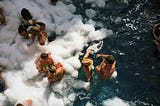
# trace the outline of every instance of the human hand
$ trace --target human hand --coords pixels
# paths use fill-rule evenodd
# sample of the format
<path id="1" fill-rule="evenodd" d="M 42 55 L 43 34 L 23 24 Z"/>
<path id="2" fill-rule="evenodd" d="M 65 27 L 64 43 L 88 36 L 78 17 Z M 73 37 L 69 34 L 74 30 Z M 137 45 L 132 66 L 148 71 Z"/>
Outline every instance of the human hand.
<path id="1" fill-rule="evenodd" d="M 87 49 L 87 52 L 90 53 L 91 51 L 91 49 Z"/>
<path id="2" fill-rule="evenodd" d="M 100 54 L 96 54 L 96 57 L 100 57 L 101 55 Z"/>

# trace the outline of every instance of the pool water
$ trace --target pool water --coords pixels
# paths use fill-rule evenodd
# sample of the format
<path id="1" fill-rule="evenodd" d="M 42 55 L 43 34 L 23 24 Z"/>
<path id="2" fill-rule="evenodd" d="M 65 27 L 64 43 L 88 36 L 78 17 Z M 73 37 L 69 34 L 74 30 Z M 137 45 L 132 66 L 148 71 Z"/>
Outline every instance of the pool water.
<path id="1" fill-rule="evenodd" d="M 155 23 L 159 22 L 160 15 L 158 14 L 160 13 L 158 5 L 156 1 L 142 0 L 106 0 L 106 4 L 104 8 L 93 7 L 89 4 L 84 4 L 85 0 L 73 0 L 74 4 L 77 8 L 77 14 L 83 14 L 84 22 L 89 19 L 85 14 L 85 9 L 91 8 L 97 11 L 97 16 L 93 18 L 94 21 L 103 23 L 103 27 L 113 30 L 113 35 L 108 37 L 104 41 L 103 48 L 98 52 L 100 53 L 113 54 L 117 62 L 116 66 L 116 70 L 118 74 L 116 79 L 110 79 L 105 81 L 95 80 L 91 82 L 91 88 L 88 92 L 82 89 L 75 91 L 79 94 L 74 103 L 74 106 L 85 106 L 87 102 L 89 102 L 96 106 L 101 106 L 103 101 L 111 98 L 118 97 L 128 102 L 132 106 L 160 106 L 160 60 L 155 54 L 155 46 L 152 40 L 152 28 Z M 95 64 L 99 64 L 98 60 L 95 60 Z M 96 27 L 98 30 L 101 26 L 96 25 Z"/>

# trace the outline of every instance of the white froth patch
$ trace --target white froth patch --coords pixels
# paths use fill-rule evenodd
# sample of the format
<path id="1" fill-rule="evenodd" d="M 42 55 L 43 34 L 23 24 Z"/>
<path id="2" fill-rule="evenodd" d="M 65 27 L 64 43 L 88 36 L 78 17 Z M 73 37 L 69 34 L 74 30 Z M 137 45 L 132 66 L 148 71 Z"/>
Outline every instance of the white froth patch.
<path id="1" fill-rule="evenodd" d="M 90 82 L 86 82 L 79 80 L 72 86 L 77 89 L 83 88 L 87 90 L 89 90 L 90 86 Z"/>
<path id="2" fill-rule="evenodd" d="M 68 97 L 68 99 L 72 102 L 74 102 L 76 95 L 75 93 L 71 93 Z"/>
<path id="3" fill-rule="evenodd" d="M 84 106 L 95 106 L 89 102 L 86 102 L 88 103 Z"/>
<path id="4" fill-rule="evenodd" d="M 103 106 L 130 106 L 127 102 L 117 97 L 114 97 L 116 98 L 105 100 L 104 102 L 103 100 L 103 104 L 102 102 Z"/>
<path id="5" fill-rule="evenodd" d="M 0 42 L 3 43 L 9 43 L 9 44 L 13 42 L 13 41 L 16 37 L 17 35 L 17 31 L 19 20 L 15 18 L 7 17 L 6 16 L 7 25 L 3 26 L 5 25 L 1 26 L 0 27 L 0 36 L 1 34 L 0 38 Z"/>
<path id="6" fill-rule="evenodd" d="M 65 63 L 64 66 L 66 70 L 66 72 L 70 74 L 72 77 L 76 77 L 77 79 L 78 75 L 78 70 L 77 70 L 72 67 L 73 66 L 67 63 Z"/>
<path id="7" fill-rule="evenodd" d="M 14 72 L 8 72 L 4 74 L 4 78 L 6 82 L 7 88 L 9 89 L 5 90 L 4 94 L 8 97 L 9 101 L 15 104 L 16 102 L 20 100 L 31 99 L 33 100 L 33 106 L 37 106 L 35 105 L 41 106 L 45 106 L 46 104 L 46 98 L 42 95 L 44 95 L 45 89 L 42 87 L 37 87 L 34 85 L 30 85 L 32 84 L 27 83 L 27 81 L 23 81 L 22 79 L 24 75 L 21 71 L 19 71 L 11 70 Z M 41 102 L 42 101 L 44 102 Z"/>
<path id="8" fill-rule="evenodd" d="M 48 101 L 48 105 L 51 106 L 65 106 L 63 100 L 61 98 L 57 98 L 54 93 L 51 93 Z"/>
<path id="9" fill-rule="evenodd" d="M 69 63 L 71 65 L 76 69 L 79 69 L 81 66 L 81 62 L 80 64 L 79 57 L 77 56 L 73 57 L 71 57 L 65 60 L 65 62 Z"/>
<path id="10" fill-rule="evenodd" d="M 116 78 L 117 76 L 117 71 L 114 71 L 111 77 L 112 78 Z"/>
<path id="11" fill-rule="evenodd" d="M 92 9 L 86 9 L 85 14 L 88 16 L 86 17 L 93 18 L 96 16 L 96 11 Z"/>
<path id="12" fill-rule="evenodd" d="M 6 26 L 0 26 L 0 63 L 2 63 L 8 67 L 8 69 L 3 75 L 7 88 L 4 93 L 4 95 L 0 95 L 0 105 L 3 104 L 6 99 L 14 105 L 18 101 L 28 99 L 33 99 L 33 106 L 59 106 L 72 105 L 77 95 L 72 91 L 68 92 L 70 88 L 74 88 L 78 89 L 82 88 L 88 90 L 90 83 L 82 81 L 76 79 L 78 76 L 78 70 L 81 66 L 80 62 L 79 57 L 84 46 L 88 45 L 88 42 L 101 41 L 101 42 L 92 44 L 88 47 L 92 48 L 96 53 L 100 50 L 103 45 L 103 39 L 112 34 L 113 31 L 102 28 L 99 30 L 95 30 L 95 25 L 90 23 L 82 23 L 82 16 L 73 14 L 76 10 L 76 7 L 72 4 L 65 5 L 61 0 L 54 6 L 49 4 L 49 0 L 33 0 L 35 1 L 19 0 L 14 1 L 8 0 L 3 0 L 5 1 L 0 1 L 0 5 L 3 7 L 6 18 L 7 24 Z M 22 8 L 26 8 L 30 11 L 33 16 L 33 19 L 46 23 L 46 29 L 48 36 L 53 36 L 52 34 L 53 32 L 57 34 L 56 40 L 47 43 L 43 46 L 39 45 L 37 38 L 30 47 L 26 45 L 31 42 L 30 41 L 23 39 L 19 34 L 17 30 L 18 27 L 21 23 L 20 18 L 20 12 Z M 48 85 L 48 81 L 46 77 L 39 79 L 38 72 L 36 68 L 35 62 L 39 56 L 43 52 L 51 53 L 54 63 L 61 62 L 65 69 L 66 73 L 61 81 L 55 83 L 50 86 Z M 96 17 L 96 11 L 90 9 L 87 13 L 90 18 Z M 94 1 L 97 5 L 98 1 Z M 99 4 L 103 3 L 101 1 Z"/>
<path id="13" fill-rule="evenodd" d="M 32 78 L 37 75 L 38 75 L 38 72 L 36 68 L 35 61 L 34 59 L 30 61 L 26 61 L 23 66 L 23 71 L 24 77 L 23 75 L 23 80 L 27 80 Z"/>
<path id="14" fill-rule="evenodd" d="M 118 23 L 122 22 L 122 18 L 121 17 L 117 17 L 114 21 L 114 23 L 118 24 Z"/>
<path id="15" fill-rule="evenodd" d="M 0 93 L 0 106 L 3 106 L 5 102 L 5 100 L 8 98 L 2 93 Z"/>

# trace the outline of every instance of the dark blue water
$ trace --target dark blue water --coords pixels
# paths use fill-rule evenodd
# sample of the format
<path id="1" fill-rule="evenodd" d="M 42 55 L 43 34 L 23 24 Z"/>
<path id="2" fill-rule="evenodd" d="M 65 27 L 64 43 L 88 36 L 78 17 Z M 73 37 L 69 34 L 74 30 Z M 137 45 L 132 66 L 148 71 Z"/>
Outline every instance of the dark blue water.
<path id="1" fill-rule="evenodd" d="M 117 78 L 113 80 L 99 81 L 92 82 L 91 88 L 89 93 L 82 89 L 75 91 L 80 94 L 76 99 L 74 106 L 84 106 L 89 100 L 93 105 L 97 106 L 101 106 L 103 101 L 117 96 L 118 97 L 129 102 L 131 106 L 133 101 L 136 106 L 160 106 L 160 60 L 155 54 L 155 46 L 152 41 L 152 28 L 155 23 L 159 22 L 160 17 L 159 12 L 160 14 L 159 7 L 159 1 L 139 0 L 128 0 L 128 3 L 121 2 L 124 0 L 106 0 L 106 4 L 105 8 L 101 8 L 95 7 L 91 9 L 98 10 L 98 14 L 93 20 L 97 22 L 103 22 L 105 28 L 113 30 L 113 35 L 104 39 L 104 44 L 102 49 L 99 53 L 113 54 L 117 60 L 117 64 L 116 66 L 118 74 Z M 85 9 L 91 8 L 90 4 L 85 4 L 84 1 L 86 0 L 73 0 L 75 5 L 78 6 L 76 14 L 83 14 L 84 22 L 88 19 L 85 13 Z M 121 22 L 115 24 L 114 20 L 118 17 L 121 17 Z M 101 28 L 98 25 L 96 28 L 97 29 Z M 97 62 L 95 59 L 95 65 Z"/>

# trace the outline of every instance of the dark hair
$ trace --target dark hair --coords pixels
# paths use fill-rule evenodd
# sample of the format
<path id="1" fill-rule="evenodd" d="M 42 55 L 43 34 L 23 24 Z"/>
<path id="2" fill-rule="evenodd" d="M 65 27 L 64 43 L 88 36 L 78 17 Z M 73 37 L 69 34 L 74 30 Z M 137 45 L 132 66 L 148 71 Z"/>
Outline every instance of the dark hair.
<path id="1" fill-rule="evenodd" d="M 24 32 L 24 31 L 27 32 L 27 30 L 23 27 L 25 26 L 21 25 L 18 27 L 18 31 L 20 34 Z"/>
<path id="2" fill-rule="evenodd" d="M 24 106 L 24 105 L 19 103 L 15 106 Z"/>
<path id="3" fill-rule="evenodd" d="M 58 0 L 51 0 L 51 2 L 55 5 Z"/>
<path id="4" fill-rule="evenodd" d="M 52 74 L 56 72 L 56 66 L 51 66 L 51 68 L 49 70 L 50 74 L 51 72 Z"/>
<path id="5" fill-rule="evenodd" d="M 23 19 L 27 21 L 33 18 L 32 17 L 32 16 L 28 9 L 24 8 L 21 10 L 21 15 Z"/>
<path id="6" fill-rule="evenodd" d="M 113 64 L 115 60 L 115 58 L 111 55 L 110 55 L 106 57 L 105 60 L 106 61 L 110 64 Z"/>
<path id="7" fill-rule="evenodd" d="M 43 59 L 46 59 L 48 56 L 48 54 L 46 53 L 41 53 L 40 57 Z"/>

